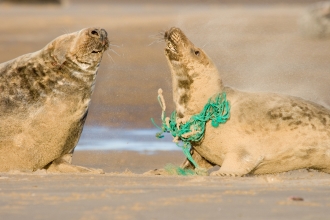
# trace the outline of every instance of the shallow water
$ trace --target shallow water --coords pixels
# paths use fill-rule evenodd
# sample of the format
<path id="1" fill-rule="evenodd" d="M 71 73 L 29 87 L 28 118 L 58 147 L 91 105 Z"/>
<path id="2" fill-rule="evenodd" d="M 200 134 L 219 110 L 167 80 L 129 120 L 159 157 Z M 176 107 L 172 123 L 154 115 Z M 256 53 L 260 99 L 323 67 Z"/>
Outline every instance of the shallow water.
<path id="1" fill-rule="evenodd" d="M 82 135 L 76 148 L 76 150 L 122 150 L 145 151 L 168 150 L 180 150 L 180 148 L 176 146 L 176 144 L 172 142 L 172 138 L 170 134 L 164 134 L 164 138 L 159 139 L 155 137 L 155 134 L 160 131 L 156 129 L 120 129 L 107 127 L 91 126 L 85 126 Z"/>

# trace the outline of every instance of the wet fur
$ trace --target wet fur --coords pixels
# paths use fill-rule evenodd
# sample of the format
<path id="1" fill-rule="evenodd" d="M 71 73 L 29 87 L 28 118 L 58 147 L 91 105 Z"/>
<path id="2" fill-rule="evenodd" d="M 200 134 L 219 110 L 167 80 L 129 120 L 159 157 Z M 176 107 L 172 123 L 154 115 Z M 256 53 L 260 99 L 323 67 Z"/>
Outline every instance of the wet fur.
<path id="1" fill-rule="evenodd" d="M 0 64 L 0 171 L 18 170 L 23 171 L 34 171 L 38 169 L 47 168 L 53 172 L 88 172 L 94 170 L 71 165 L 71 159 L 74 148 L 78 142 L 88 112 L 88 108 L 93 90 L 97 71 L 104 51 L 108 48 L 107 34 L 103 29 L 89 28 L 70 34 L 62 35 L 54 40 L 39 51 L 21 56 L 13 60 Z"/>

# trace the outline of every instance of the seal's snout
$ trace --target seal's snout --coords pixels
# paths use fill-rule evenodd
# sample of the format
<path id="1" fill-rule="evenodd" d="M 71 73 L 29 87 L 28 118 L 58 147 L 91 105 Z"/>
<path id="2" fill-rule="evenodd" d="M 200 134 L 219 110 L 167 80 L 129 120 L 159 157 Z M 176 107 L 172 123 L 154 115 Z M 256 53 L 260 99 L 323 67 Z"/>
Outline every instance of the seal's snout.
<path id="1" fill-rule="evenodd" d="M 108 47 L 109 42 L 107 36 L 108 36 L 107 32 L 103 29 L 100 30 L 101 34 L 101 38 L 103 46 Z"/>
<path id="2" fill-rule="evenodd" d="M 174 27 L 171 28 L 165 32 L 164 37 L 165 41 L 167 44 L 167 50 L 172 52 L 173 53 L 177 53 L 184 49 L 186 44 L 187 39 L 181 29 Z"/>
<path id="3" fill-rule="evenodd" d="M 87 35 L 90 39 L 92 41 L 88 41 L 92 44 L 94 44 L 92 53 L 99 53 L 106 50 L 109 46 L 109 44 L 108 35 L 105 29 L 99 28 L 91 28 L 87 30 Z M 88 46 L 89 48 L 92 46 Z"/>
<path id="4" fill-rule="evenodd" d="M 169 35 L 169 31 L 165 31 L 164 35 L 164 39 L 167 40 Z"/>
<path id="5" fill-rule="evenodd" d="M 89 35 L 92 37 L 102 39 L 100 40 L 105 40 L 107 37 L 107 33 L 104 29 L 100 29 L 94 28 L 96 29 L 92 29 L 89 31 Z"/>
<path id="6" fill-rule="evenodd" d="M 174 27 L 171 28 L 165 32 L 164 37 L 165 41 L 167 44 L 166 48 L 164 49 L 168 52 L 167 53 L 172 55 L 172 56 L 179 53 L 180 51 L 180 47 L 181 49 L 183 45 L 184 47 L 184 41 L 183 43 L 184 36 L 183 32 L 178 28 Z"/>
<path id="7" fill-rule="evenodd" d="M 94 29 L 89 32 L 90 36 L 98 38 L 100 35 L 100 30 L 98 29 Z"/>

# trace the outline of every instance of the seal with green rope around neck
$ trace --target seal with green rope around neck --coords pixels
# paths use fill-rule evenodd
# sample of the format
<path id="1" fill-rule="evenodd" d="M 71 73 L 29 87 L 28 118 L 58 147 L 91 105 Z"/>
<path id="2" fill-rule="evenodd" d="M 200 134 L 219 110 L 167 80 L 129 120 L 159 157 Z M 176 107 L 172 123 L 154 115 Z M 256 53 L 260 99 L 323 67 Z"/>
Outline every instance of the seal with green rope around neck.
<path id="1" fill-rule="evenodd" d="M 158 133 L 157 132 L 156 137 L 160 138 L 164 137 L 163 134 L 165 132 L 169 132 L 174 138 L 174 142 L 182 141 L 184 145 L 180 146 L 177 142 L 176 145 L 182 148 L 183 152 L 187 158 L 195 167 L 197 169 L 199 168 L 198 164 L 195 162 L 190 153 L 191 146 L 191 142 L 198 142 L 202 140 L 204 136 L 206 124 L 209 121 L 211 121 L 211 125 L 216 128 L 221 124 L 225 123 L 229 119 L 230 115 L 230 105 L 226 98 L 226 92 L 219 93 L 209 99 L 200 113 L 194 115 L 185 123 L 178 126 L 176 120 L 176 111 L 173 111 L 170 118 L 165 116 L 166 105 L 162 94 L 162 90 L 160 88 L 158 91 L 158 100 L 162 109 L 162 113 L 161 117 L 162 121 L 162 126 L 160 127 L 156 125 L 153 119 L 151 119 L 152 123 L 157 127 L 163 131 Z"/>

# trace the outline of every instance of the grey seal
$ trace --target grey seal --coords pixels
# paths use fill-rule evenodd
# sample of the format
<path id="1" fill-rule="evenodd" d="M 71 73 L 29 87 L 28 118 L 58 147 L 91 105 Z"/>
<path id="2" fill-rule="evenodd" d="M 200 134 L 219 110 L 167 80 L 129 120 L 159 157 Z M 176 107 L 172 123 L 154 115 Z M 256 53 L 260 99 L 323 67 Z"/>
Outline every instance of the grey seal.
<path id="1" fill-rule="evenodd" d="M 176 122 L 178 126 L 188 120 L 191 116 L 201 112 L 208 100 L 216 94 L 225 92 L 230 105 L 230 117 L 228 121 L 216 128 L 207 121 L 204 137 L 201 141 L 191 143 L 192 147 L 191 152 L 193 158 L 201 168 L 209 169 L 216 165 L 220 166 L 220 170 L 214 171 L 210 175 L 231 176 L 242 176 L 248 174 L 270 174 L 305 168 L 309 168 L 330 173 L 330 110 L 318 104 L 295 97 L 271 93 L 252 93 L 240 91 L 223 85 L 222 79 L 215 65 L 203 50 L 195 46 L 179 28 L 172 28 L 165 32 L 164 36 L 166 44 L 165 53 L 171 72 L 173 92 L 173 99 L 176 107 L 177 117 Z M 195 168 L 187 159 L 180 167 L 185 168 Z M 163 174 L 164 170 L 149 171 L 149 174 Z"/>
<path id="2" fill-rule="evenodd" d="M 23 171 L 34 171 L 38 169 L 46 169 L 50 172 L 95 172 L 99 173 L 104 171 L 75 166 L 71 164 L 72 153 L 79 140 L 87 116 L 98 68 L 104 52 L 110 46 L 106 30 L 99 28 L 87 28 L 76 32 L 59 36 L 39 51 L 23 55 L 7 62 L 0 64 L 0 171 L 18 170 Z"/>

